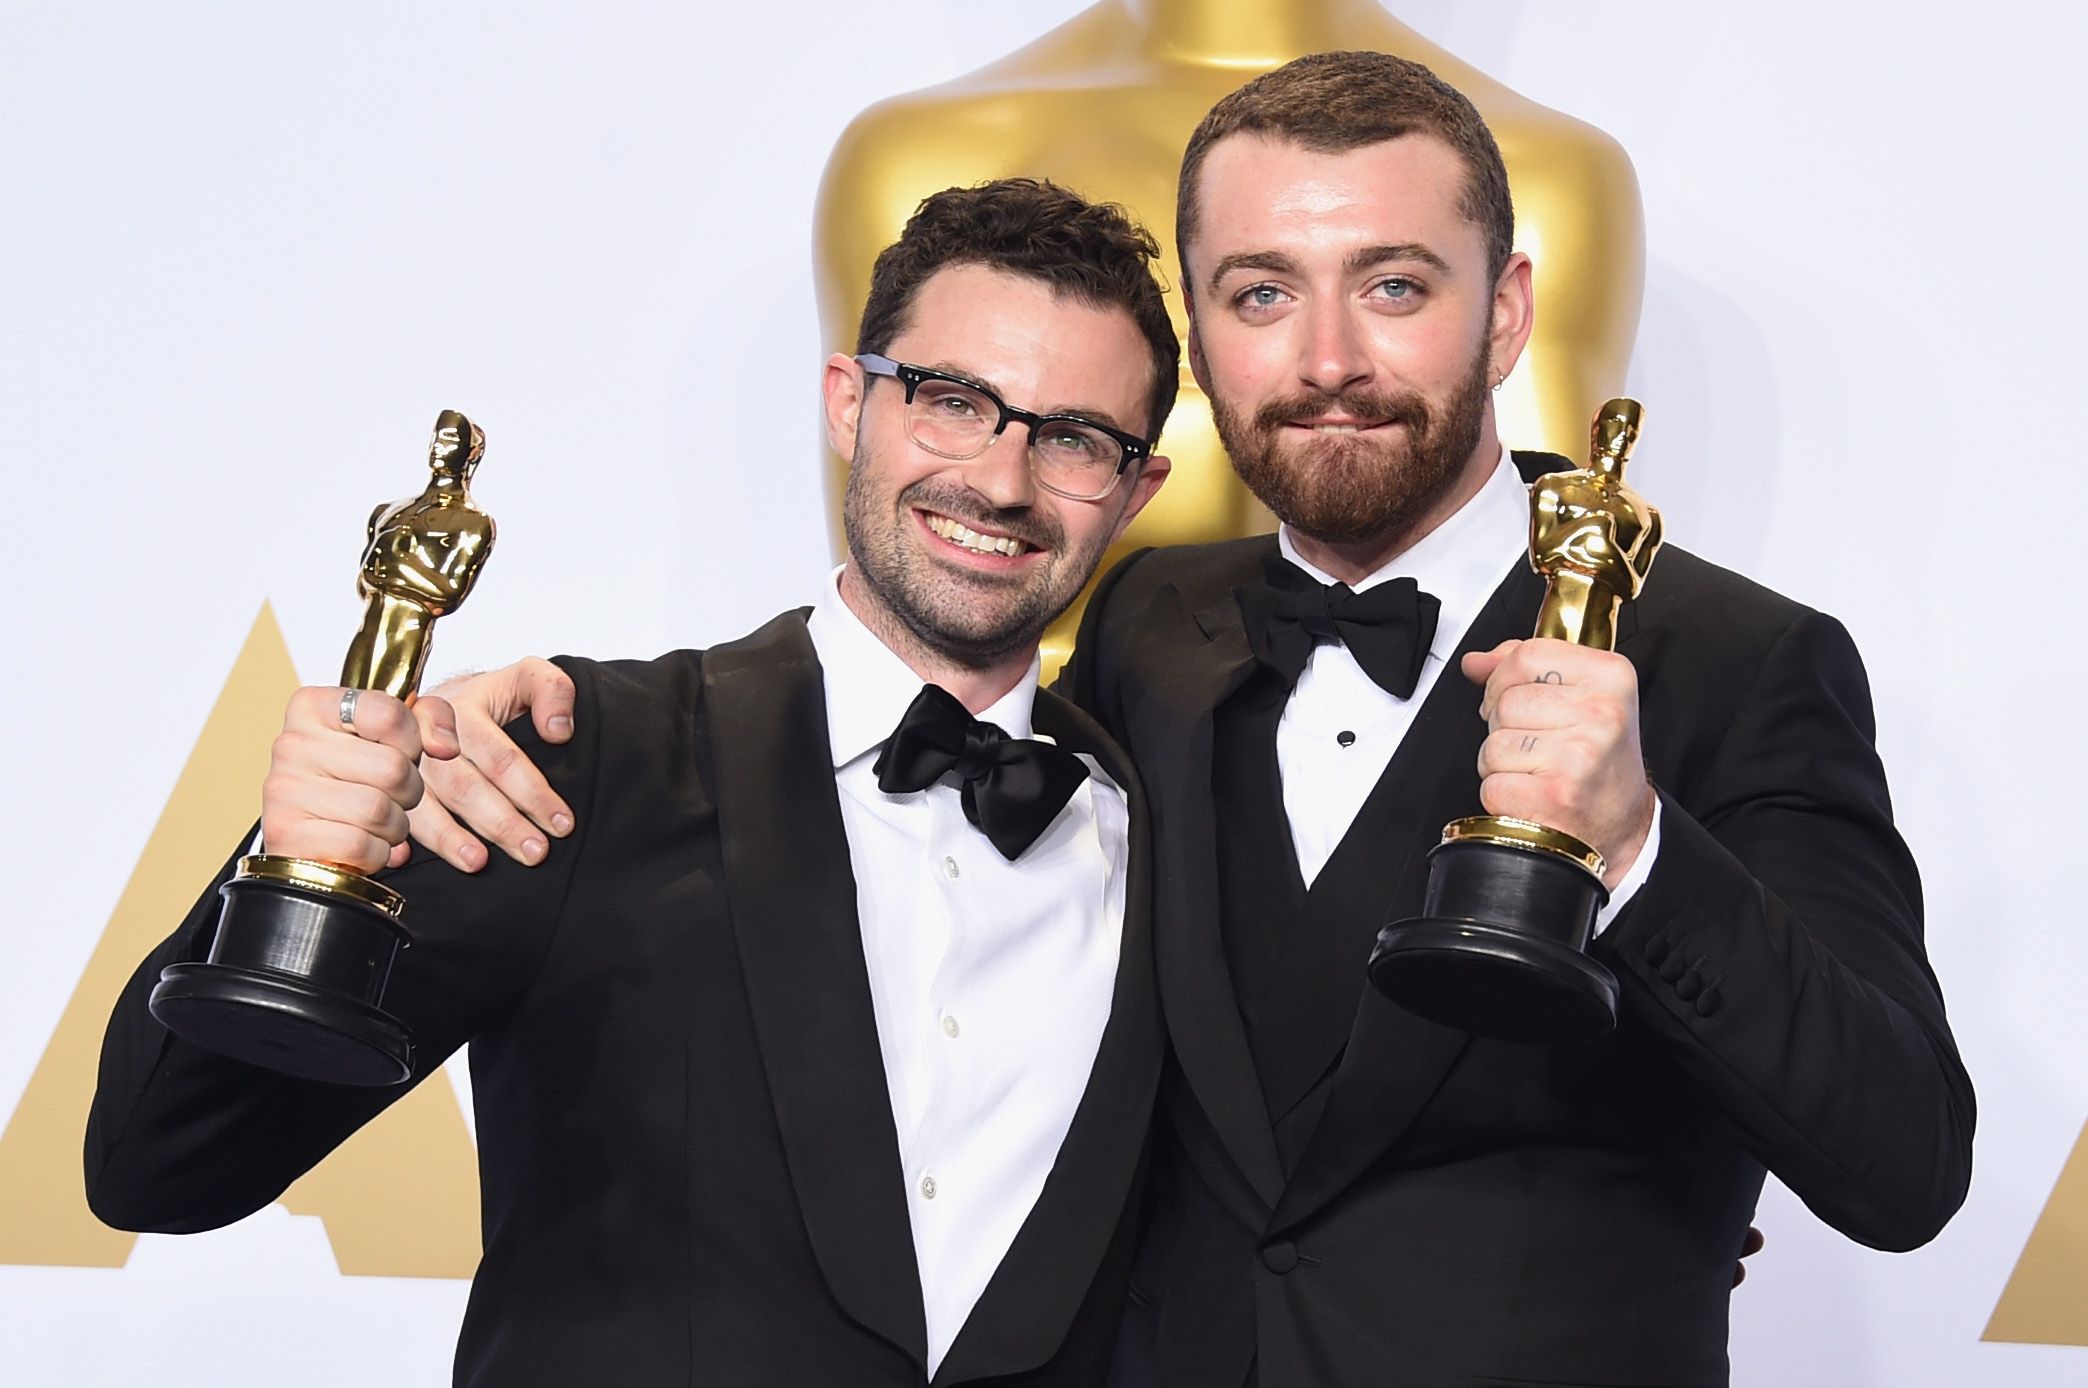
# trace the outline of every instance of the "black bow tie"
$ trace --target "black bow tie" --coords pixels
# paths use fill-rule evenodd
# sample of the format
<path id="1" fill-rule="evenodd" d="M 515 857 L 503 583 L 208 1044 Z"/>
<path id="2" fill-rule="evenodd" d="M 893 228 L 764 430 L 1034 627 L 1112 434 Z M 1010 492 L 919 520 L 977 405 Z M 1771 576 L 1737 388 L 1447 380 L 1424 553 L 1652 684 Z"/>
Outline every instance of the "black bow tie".
<path id="1" fill-rule="evenodd" d="M 1383 689 L 1401 699 L 1413 696 L 1437 625 L 1439 601 L 1405 577 L 1382 583 L 1359 595 L 1344 584 L 1323 585 L 1279 555 L 1268 558 L 1266 583 L 1235 589 L 1250 646 L 1259 661 L 1293 686 L 1319 640 L 1342 641 L 1368 676 Z"/>
<path id="2" fill-rule="evenodd" d="M 974 719 L 957 698 L 931 683 L 915 698 L 873 765 L 880 789 L 888 793 L 919 791 L 954 770 L 962 780 L 961 805 L 967 820 L 982 831 L 1004 857 L 1013 862 L 1050 824 L 1090 772 L 1079 756 L 1047 742 L 1010 738 L 1000 727 Z"/>

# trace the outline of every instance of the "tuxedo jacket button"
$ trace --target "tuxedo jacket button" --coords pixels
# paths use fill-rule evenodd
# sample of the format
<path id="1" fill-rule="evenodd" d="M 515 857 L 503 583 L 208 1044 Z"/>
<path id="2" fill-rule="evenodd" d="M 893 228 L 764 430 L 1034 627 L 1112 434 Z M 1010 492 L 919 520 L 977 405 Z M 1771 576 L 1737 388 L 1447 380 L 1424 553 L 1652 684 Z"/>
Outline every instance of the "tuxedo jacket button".
<path id="1" fill-rule="evenodd" d="M 1260 1258 L 1263 1264 L 1270 1272 L 1280 1275 L 1287 1274 L 1297 1266 L 1300 1260 L 1295 1244 L 1286 1240 L 1278 1240 L 1261 1249 Z"/>
<path id="2" fill-rule="evenodd" d="M 1643 949 L 1643 957 L 1649 966 L 1659 966 L 1669 953 L 1669 946 L 1664 938 L 1656 936 L 1647 941 Z"/>
<path id="3" fill-rule="evenodd" d="M 1657 970 L 1658 975 L 1663 981 L 1673 984 L 1687 971 L 1687 964 L 1679 954 L 1670 953 L 1663 960 Z"/>
<path id="4" fill-rule="evenodd" d="M 1700 1017 L 1708 1018 L 1716 1014 L 1722 1005 L 1722 992 L 1715 983 L 1704 989 L 1695 1001 L 1695 1010 Z"/>
<path id="5" fill-rule="evenodd" d="M 1674 984 L 1677 995 L 1684 1001 L 1693 1001 L 1701 994 L 1704 984 L 1701 975 L 1693 968 L 1686 971 Z"/>

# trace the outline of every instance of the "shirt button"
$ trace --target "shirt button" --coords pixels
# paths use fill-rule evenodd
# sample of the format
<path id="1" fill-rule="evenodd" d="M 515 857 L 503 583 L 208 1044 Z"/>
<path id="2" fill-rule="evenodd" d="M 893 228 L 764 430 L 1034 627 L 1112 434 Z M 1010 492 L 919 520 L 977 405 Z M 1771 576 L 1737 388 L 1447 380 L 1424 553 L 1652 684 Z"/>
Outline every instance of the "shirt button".
<path id="1" fill-rule="evenodd" d="M 946 1014 L 942 1017 L 941 1024 L 942 1030 L 947 1037 L 954 1038 L 959 1035 L 960 1029 L 958 1021 L 953 1015 Z"/>
<path id="2" fill-rule="evenodd" d="M 960 876 L 959 866 L 954 857 L 946 856 L 942 861 L 942 867 L 945 874 L 948 878 L 955 879 Z"/>
<path id="3" fill-rule="evenodd" d="M 936 1197 L 937 1187 L 934 1177 L 930 1175 L 922 1177 L 919 1188 L 923 1198 L 931 1200 Z"/>

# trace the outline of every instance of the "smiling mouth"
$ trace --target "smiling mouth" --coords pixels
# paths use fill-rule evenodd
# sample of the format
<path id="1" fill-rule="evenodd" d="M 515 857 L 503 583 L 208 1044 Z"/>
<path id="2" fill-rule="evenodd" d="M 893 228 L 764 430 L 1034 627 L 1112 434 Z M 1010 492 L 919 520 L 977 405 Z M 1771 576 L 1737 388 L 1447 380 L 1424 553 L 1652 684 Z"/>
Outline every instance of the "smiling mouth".
<path id="1" fill-rule="evenodd" d="M 1036 548 L 1015 537 L 982 533 L 954 519 L 933 512 L 921 511 L 920 515 L 927 528 L 949 543 L 977 554 L 1004 557 L 1016 557 Z"/>

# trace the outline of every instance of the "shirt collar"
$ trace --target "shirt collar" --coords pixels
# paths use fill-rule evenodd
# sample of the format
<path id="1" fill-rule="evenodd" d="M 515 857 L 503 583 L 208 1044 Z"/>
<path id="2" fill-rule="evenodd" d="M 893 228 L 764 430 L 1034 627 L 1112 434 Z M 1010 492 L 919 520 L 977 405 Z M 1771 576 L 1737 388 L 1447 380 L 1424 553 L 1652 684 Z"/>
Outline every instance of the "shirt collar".
<path id="1" fill-rule="evenodd" d="M 863 623 L 839 594 L 840 567 L 835 568 L 808 619 L 808 633 L 822 669 L 832 764 L 836 770 L 878 749 L 889 738 L 925 682 Z M 1041 666 L 1040 658 L 1034 656 L 1029 669 L 1010 691 L 977 716 L 1015 738 L 1033 737 L 1033 709 Z"/>
<path id="2" fill-rule="evenodd" d="M 1430 654 L 1447 661 L 1457 640 L 1502 580 L 1504 559 L 1527 550 L 1529 521 L 1528 489 L 1504 446 L 1498 461 L 1477 493 L 1439 526 L 1365 578 L 1349 586 L 1357 593 L 1398 577 L 1409 577 L 1440 602 L 1440 616 Z M 1278 543 L 1283 557 L 1323 584 L 1337 581 L 1299 555 L 1287 524 L 1279 528 Z"/>

